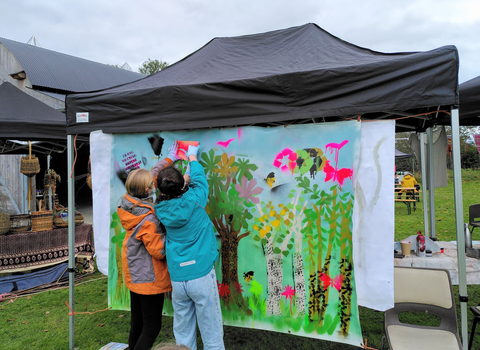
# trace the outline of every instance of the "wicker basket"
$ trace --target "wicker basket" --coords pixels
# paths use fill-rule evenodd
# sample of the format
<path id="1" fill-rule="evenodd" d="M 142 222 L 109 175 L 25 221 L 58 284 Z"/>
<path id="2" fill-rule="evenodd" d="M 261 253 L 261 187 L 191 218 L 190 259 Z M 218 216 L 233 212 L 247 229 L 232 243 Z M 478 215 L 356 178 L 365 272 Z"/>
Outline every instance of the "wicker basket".
<path id="1" fill-rule="evenodd" d="M 84 223 L 84 218 L 83 213 L 82 215 L 79 211 L 75 211 L 75 224 L 76 226 L 80 225 Z"/>
<path id="2" fill-rule="evenodd" d="M 31 154 L 31 143 L 29 140 L 29 156 L 21 158 L 21 165 L 20 172 L 25 175 L 29 177 L 31 177 L 39 173 L 40 171 L 40 166 L 39 161 L 37 157 L 32 157 Z"/>
<path id="3" fill-rule="evenodd" d="M 55 208 L 54 218 L 53 219 L 53 223 L 57 228 L 61 228 L 68 227 L 68 209 L 58 204 Z M 84 223 L 84 217 L 79 211 L 75 211 L 75 227 Z"/>
<path id="4" fill-rule="evenodd" d="M 32 231 L 36 232 L 39 231 L 45 231 L 53 229 L 53 210 L 44 210 L 43 201 L 39 201 L 39 211 L 31 212 L 32 224 Z"/>
<path id="5" fill-rule="evenodd" d="M 17 215 L 11 215 L 10 218 L 10 233 L 25 233 L 31 231 L 32 226 L 31 215 L 29 214 L 19 214 Z"/>
<path id="6" fill-rule="evenodd" d="M 0 213 L 0 235 L 3 235 L 7 233 L 10 229 L 10 215 L 5 213 Z"/>
<path id="7" fill-rule="evenodd" d="M 60 228 L 68 227 L 68 210 L 62 206 L 60 205 L 56 205 L 55 208 L 54 214 L 53 223 L 55 227 Z"/>

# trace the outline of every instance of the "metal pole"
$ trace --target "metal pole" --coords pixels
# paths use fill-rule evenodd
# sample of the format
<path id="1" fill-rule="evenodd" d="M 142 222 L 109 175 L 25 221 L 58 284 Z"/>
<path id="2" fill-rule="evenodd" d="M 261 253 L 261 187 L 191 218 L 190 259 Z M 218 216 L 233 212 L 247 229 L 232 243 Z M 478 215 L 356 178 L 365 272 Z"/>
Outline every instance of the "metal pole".
<path id="1" fill-rule="evenodd" d="M 424 221 L 424 231 L 425 237 L 429 237 L 428 211 L 427 193 L 426 188 L 427 188 L 426 184 L 427 184 L 425 153 L 424 140 L 424 133 L 420 133 L 420 168 L 421 172 L 423 189 L 422 192 L 423 209 Z"/>
<path id="2" fill-rule="evenodd" d="M 460 151 L 460 147 L 459 118 L 458 109 L 452 109 L 451 114 L 452 142 L 453 160 L 454 189 L 455 215 L 457 242 L 458 275 L 459 281 L 459 295 L 461 310 L 461 330 L 463 349 L 467 350 L 468 342 L 467 315 L 467 305 L 468 297 L 466 277 L 466 265 L 465 242 L 464 232 L 463 211 L 463 202 L 462 189 Z"/>
<path id="3" fill-rule="evenodd" d="M 434 155 L 433 148 L 434 144 L 433 135 L 433 131 L 431 127 L 427 128 L 428 142 L 428 179 L 429 209 L 430 237 L 435 240 L 436 236 L 435 223 L 435 213 L 434 190 Z"/>
<path id="4" fill-rule="evenodd" d="M 67 163 L 68 165 L 67 174 L 69 174 L 68 183 L 68 250 L 69 254 L 68 259 L 69 285 L 69 304 L 71 309 L 75 311 L 74 302 L 74 289 L 75 267 L 75 210 L 74 206 L 75 200 L 75 189 L 73 165 L 74 157 L 74 152 L 73 135 L 67 135 Z M 69 315 L 69 349 L 74 350 L 74 315 Z"/>
<path id="5" fill-rule="evenodd" d="M 49 210 L 53 210 L 52 199 L 52 186 L 49 186 L 49 190 L 48 194 L 49 200 Z M 47 158 L 47 170 L 51 169 L 50 168 L 50 165 L 51 155 L 48 155 Z"/>

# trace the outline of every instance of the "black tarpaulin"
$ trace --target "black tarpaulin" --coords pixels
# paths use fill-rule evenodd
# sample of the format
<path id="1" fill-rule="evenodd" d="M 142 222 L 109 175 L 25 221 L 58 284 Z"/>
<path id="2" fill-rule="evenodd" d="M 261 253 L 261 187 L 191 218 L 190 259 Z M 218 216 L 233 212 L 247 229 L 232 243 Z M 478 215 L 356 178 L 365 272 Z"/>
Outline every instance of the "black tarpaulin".
<path id="1" fill-rule="evenodd" d="M 480 76 L 463 83 L 459 85 L 460 97 L 459 115 L 460 117 L 460 125 L 480 125 Z"/>
<path id="2" fill-rule="evenodd" d="M 409 158 L 413 157 L 413 154 L 408 154 L 404 153 L 397 149 L 395 149 L 395 159 L 402 159 Z"/>
<path id="3" fill-rule="evenodd" d="M 23 140 L 66 140 L 66 119 L 64 114 L 25 93 L 8 82 L 3 82 L 0 86 L 0 139 Z"/>
<path id="4" fill-rule="evenodd" d="M 386 54 L 359 47 L 333 36 L 313 23 L 301 26 L 259 34 L 228 38 L 215 38 L 203 47 L 177 63 L 153 75 L 137 81 L 101 91 L 67 95 L 66 102 L 68 134 L 85 133 L 100 129 L 107 133 L 135 133 L 156 130 L 172 130 L 274 123 L 335 121 L 362 115 L 362 119 L 383 119 L 428 112 L 431 106 L 458 106 L 458 52 L 454 46 L 447 46 L 426 52 L 396 53 Z M 429 127 L 430 117 L 403 119 L 411 131 Z M 88 122 L 77 121 L 77 115 L 83 115 L 86 120 L 84 113 L 88 113 Z"/>

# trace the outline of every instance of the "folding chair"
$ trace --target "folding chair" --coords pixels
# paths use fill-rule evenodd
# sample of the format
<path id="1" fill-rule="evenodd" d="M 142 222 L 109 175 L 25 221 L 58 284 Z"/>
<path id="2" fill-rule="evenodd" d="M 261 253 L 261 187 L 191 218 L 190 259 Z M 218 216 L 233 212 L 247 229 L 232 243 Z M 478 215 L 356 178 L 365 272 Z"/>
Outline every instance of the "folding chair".
<path id="1" fill-rule="evenodd" d="M 390 350 L 416 349 L 420 350 L 425 349 L 431 350 L 456 349 L 461 350 L 462 346 L 459 335 L 456 310 L 450 276 L 448 270 L 442 269 L 400 267 L 394 266 L 394 307 L 386 311 L 384 323 L 385 335 L 382 339 L 381 349 L 386 336 Z M 440 326 L 415 325 L 404 323 L 399 320 L 399 315 L 405 312 L 419 312 L 440 317 Z"/>
<path id="2" fill-rule="evenodd" d="M 474 318 L 471 332 L 469 342 L 468 348 L 469 350 L 472 348 L 473 340 L 475 332 L 476 325 L 480 320 L 480 305 L 476 305 L 478 306 L 470 306 L 470 310 L 471 310 L 474 316 Z"/>
<path id="3" fill-rule="evenodd" d="M 480 204 L 469 205 L 469 223 L 472 227 L 471 232 L 472 234 L 475 227 L 480 227 Z M 477 222 L 476 219 L 479 219 Z"/>

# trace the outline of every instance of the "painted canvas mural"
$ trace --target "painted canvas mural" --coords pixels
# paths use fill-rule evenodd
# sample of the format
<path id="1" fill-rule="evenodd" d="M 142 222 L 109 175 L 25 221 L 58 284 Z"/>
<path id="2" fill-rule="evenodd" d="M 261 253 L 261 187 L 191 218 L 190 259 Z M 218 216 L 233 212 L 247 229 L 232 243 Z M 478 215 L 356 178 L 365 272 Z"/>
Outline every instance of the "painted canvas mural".
<path id="1" fill-rule="evenodd" d="M 176 140 L 200 142 L 199 160 L 205 171 L 209 184 L 209 202 L 206 209 L 218 236 L 219 258 L 215 265 L 224 321 L 226 325 L 264 329 L 347 343 L 358 346 L 362 343 L 357 301 L 352 251 L 352 219 L 354 200 L 354 176 L 360 152 L 361 122 L 349 122 L 283 126 L 272 128 L 249 127 L 177 132 L 154 132 L 150 134 L 114 135 L 112 145 L 110 207 L 111 228 L 109 266 L 109 307 L 129 310 L 129 294 L 123 283 L 121 260 L 122 241 L 125 234 L 116 214 L 116 207 L 125 191 L 123 181 L 127 172 L 138 167 L 151 169 L 159 159 L 153 150 L 163 143 L 160 159 L 166 156 L 168 146 Z M 173 314 L 171 304 L 167 298 L 164 309 L 167 314 Z M 184 170 L 186 162 L 178 161 L 175 165 Z"/>

